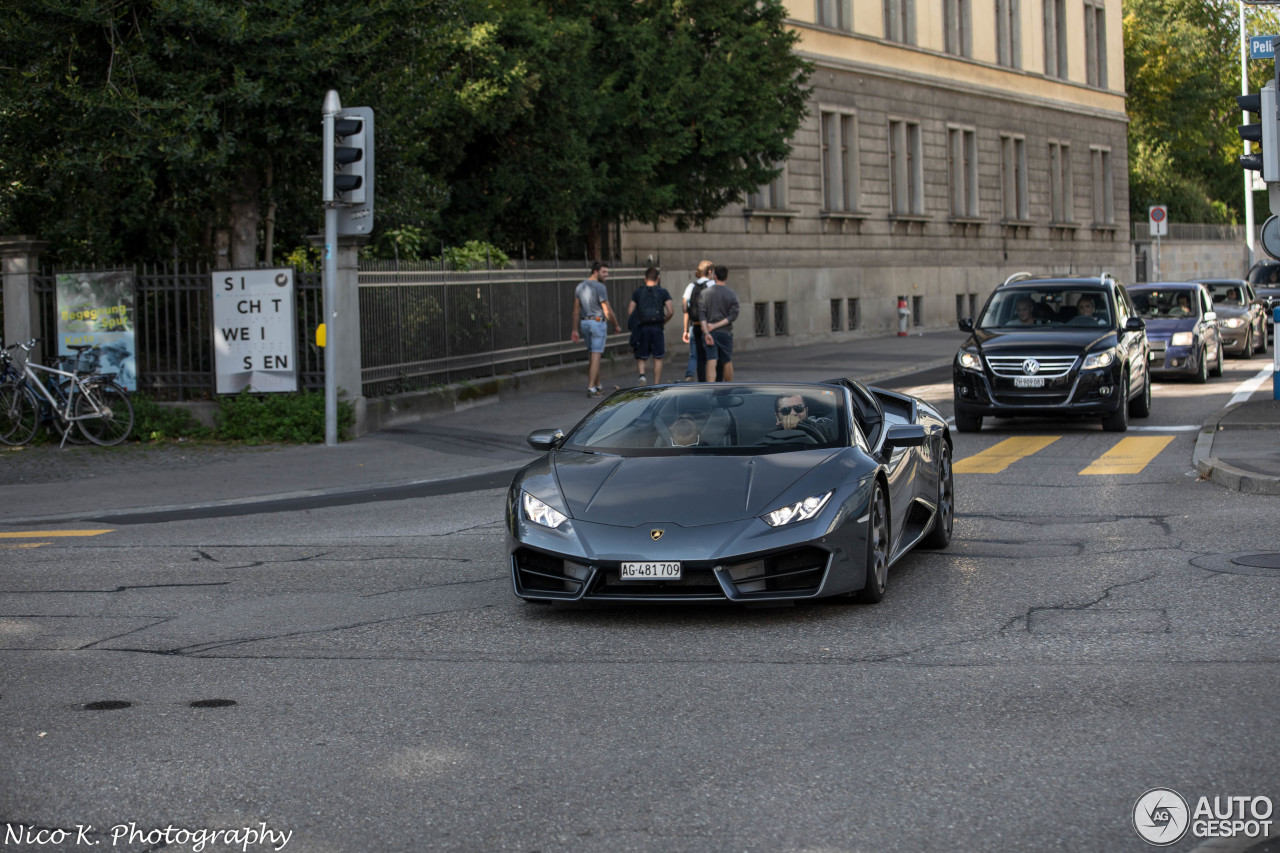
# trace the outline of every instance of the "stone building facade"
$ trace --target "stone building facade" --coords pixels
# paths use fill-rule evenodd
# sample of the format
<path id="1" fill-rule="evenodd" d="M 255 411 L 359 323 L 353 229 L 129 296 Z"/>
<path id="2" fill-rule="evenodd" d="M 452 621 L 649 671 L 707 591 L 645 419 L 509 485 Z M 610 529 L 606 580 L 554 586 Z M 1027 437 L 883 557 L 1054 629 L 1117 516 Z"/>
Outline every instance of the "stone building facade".
<path id="1" fill-rule="evenodd" d="M 735 335 L 739 347 L 777 345 L 782 335 L 797 343 L 884 333 L 898 326 L 898 297 L 905 297 L 914 326 L 942 327 L 971 312 L 1011 272 L 1094 274 L 1106 270 L 1125 280 L 1131 271 L 1121 10 L 1119 0 L 790 0 L 790 24 L 800 35 L 799 51 L 814 64 L 810 108 L 779 179 L 701 228 L 680 233 L 671 224 L 622 228 L 621 257 L 660 260 L 666 285 L 677 295 L 699 258 L 726 264 L 744 307 Z"/>

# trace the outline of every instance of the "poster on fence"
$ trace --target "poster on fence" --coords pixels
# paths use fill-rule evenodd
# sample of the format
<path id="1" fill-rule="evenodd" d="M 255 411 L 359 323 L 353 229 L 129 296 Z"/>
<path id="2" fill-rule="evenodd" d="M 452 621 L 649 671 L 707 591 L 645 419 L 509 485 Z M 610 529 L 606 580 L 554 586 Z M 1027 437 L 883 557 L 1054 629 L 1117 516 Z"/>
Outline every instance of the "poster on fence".
<path id="1" fill-rule="evenodd" d="M 224 270 L 212 273 L 213 297 L 213 324 L 216 382 L 216 393 L 233 394 L 248 388 L 255 392 L 295 392 L 298 387 L 295 327 L 294 278 L 292 268 L 278 269 Z"/>
<path id="2" fill-rule="evenodd" d="M 99 371 L 117 374 L 116 381 L 130 392 L 136 390 L 135 299 L 134 272 L 130 270 L 105 271 L 61 273 L 56 276 L 56 296 L 58 351 L 59 355 L 72 355 L 71 346 L 90 345 L 99 347 Z"/>

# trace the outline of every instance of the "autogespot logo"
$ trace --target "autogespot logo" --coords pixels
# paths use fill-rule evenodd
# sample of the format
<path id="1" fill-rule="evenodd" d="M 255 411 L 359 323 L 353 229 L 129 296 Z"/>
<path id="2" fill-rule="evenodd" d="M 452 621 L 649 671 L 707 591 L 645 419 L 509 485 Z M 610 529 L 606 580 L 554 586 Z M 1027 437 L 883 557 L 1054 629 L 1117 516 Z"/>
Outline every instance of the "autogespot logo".
<path id="1" fill-rule="evenodd" d="M 1189 821 L 1189 812 L 1186 800 L 1175 791 L 1165 788 L 1154 788 L 1141 795 L 1135 804 L 1132 817 L 1134 828 L 1145 841 L 1156 846 L 1166 846 L 1178 842 L 1187 832 Z"/>

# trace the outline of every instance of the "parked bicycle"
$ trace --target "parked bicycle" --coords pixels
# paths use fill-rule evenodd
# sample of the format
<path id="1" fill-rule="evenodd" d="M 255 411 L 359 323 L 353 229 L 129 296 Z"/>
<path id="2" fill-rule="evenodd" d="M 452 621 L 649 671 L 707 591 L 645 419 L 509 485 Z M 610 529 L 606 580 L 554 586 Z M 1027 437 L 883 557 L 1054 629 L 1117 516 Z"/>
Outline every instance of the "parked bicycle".
<path id="1" fill-rule="evenodd" d="M 126 390 L 115 382 L 115 373 L 97 373 L 98 360 L 95 346 L 70 346 L 76 355 L 61 357 L 61 369 L 32 362 L 28 355 L 39 339 L 33 339 L 25 343 L 12 344 L 4 349 L 3 379 L 0 383 L 0 442 L 11 445 L 27 444 L 34 437 L 43 418 L 47 416 L 56 431 L 61 434 L 63 447 L 76 431 L 95 444 L 109 446 L 118 444 L 126 439 L 133 428 L 134 412 Z"/>

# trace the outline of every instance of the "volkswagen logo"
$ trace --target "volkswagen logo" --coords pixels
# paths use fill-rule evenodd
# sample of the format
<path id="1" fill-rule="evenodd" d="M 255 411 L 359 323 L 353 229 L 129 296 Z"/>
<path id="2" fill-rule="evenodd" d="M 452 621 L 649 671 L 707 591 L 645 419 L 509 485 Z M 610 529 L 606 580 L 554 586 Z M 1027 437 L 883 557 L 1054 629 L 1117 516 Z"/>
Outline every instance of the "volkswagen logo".
<path id="1" fill-rule="evenodd" d="M 652 529 L 650 532 L 651 539 L 655 541 L 660 540 L 663 536 L 665 531 L 662 529 Z"/>
<path id="2" fill-rule="evenodd" d="M 1034 375 L 1038 373 L 1040 369 L 1040 364 L 1035 358 L 1028 358 L 1022 362 L 1022 369 L 1025 375 Z"/>

